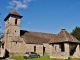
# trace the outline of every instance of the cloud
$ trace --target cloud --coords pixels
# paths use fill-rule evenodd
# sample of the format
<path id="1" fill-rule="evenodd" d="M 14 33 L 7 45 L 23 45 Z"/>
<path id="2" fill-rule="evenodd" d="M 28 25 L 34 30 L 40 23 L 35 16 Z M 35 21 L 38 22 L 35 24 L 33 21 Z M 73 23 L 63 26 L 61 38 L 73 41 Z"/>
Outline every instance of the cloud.
<path id="1" fill-rule="evenodd" d="M 14 8 L 19 9 L 20 8 L 24 8 L 24 9 L 28 7 L 29 3 L 33 1 L 34 0 L 11 0 L 13 1 L 9 2 L 9 6 L 6 7 L 9 8 Z"/>
<path id="2" fill-rule="evenodd" d="M 31 24 L 29 21 L 28 24 Z"/>

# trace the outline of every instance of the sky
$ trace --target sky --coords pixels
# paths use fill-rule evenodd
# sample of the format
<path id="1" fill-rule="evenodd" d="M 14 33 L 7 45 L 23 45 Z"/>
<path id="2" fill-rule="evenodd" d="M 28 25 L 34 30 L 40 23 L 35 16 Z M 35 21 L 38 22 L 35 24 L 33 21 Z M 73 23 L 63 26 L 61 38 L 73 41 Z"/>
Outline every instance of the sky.
<path id="1" fill-rule="evenodd" d="M 38 32 L 51 33 L 56 34 L 60 32 L 62 28 L 65 28 L 69 33 L 73 31 L 72 30 L 77 26 L 80 27 L 80 0 L 0 0 L 0 23 L 1 29 L 0 27 L 0 32 L 3 32 L 4 34 L 5 26 L 5 22 L 4 20 L 7 15 L 15 8 L 17 9 L 19 13 L 23 16 L 21 19 L 20 29 L 22 30 L 26 30 L 31 31 Z"/>

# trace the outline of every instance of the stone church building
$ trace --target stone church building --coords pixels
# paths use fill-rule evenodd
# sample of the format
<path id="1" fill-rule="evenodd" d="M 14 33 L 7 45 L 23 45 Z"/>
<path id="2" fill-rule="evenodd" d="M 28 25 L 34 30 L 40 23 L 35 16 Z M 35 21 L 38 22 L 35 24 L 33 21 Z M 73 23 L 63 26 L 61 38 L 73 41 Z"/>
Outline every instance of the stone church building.
<path id="1" fill-rule="evenodd" d="M 50 56 L 50 58 L 65 58 L 63 59 L 70 57 L 74 57 L 79 58 L 80 56 L 80 42 L 74 37 L 70 34 L 64 29 L 60 29 L 62 30 L 57 34 L 53 34 L 38 32 L 26 31 L 28 30 L 24 31 L 26 30 L 20 30 L 20 21 L 23 16 L 15 9 L 13 11 L 8 14 L 4 20 L 5 22 L 5 28 L 4 33 L 1 39 L 3 40 L 0 42 L 0 56 L 24 56 L 22 55 L 26 52 L 35 52 L 41 55 L 41 56 L 45 56 L 46 55 Z"/>

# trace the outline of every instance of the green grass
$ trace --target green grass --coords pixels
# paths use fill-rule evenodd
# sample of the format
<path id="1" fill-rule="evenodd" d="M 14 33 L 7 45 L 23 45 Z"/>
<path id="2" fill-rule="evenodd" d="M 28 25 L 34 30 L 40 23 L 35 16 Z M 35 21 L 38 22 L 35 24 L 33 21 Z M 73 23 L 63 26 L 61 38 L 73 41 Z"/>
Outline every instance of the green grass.
<path id="1" fill-rule="evenodd" d="M 80 58 L 73 58 L 70 60 L 80 60 Z"/>
<path id="2" fill-rule="evenodd" d="M 39 58 L 34 58 L 26 59 L 21 56 L 13 56 L 9 58 L 12 58 L 10 59 L 21 60 L 80 60 L 80 58 L 76 58 L 70 59 L 72 58 L 66 59 L 61 59 L 55 58 L 51 58 L 48 56 L 42 56 Z"/>

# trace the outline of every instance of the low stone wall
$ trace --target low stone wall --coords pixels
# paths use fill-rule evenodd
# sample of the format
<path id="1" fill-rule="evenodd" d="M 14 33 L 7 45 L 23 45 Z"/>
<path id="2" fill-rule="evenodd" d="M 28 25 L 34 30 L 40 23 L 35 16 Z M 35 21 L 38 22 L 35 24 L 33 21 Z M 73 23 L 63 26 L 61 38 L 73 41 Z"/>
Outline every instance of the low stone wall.
<path id="1" fill-rule="evenodd" d="M 66 52 L 52 52 L 52 56 L 51 54 L 50 58 L 60 58 L 67 59 L 69 57 Z"/>
<path id="2" fill-rule="evenodd" d="M 23 56 L 25 54 L 22 52 L 11 52 L 10 51 L 9 56 Z"/>

